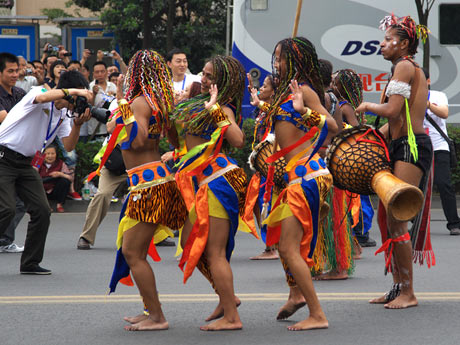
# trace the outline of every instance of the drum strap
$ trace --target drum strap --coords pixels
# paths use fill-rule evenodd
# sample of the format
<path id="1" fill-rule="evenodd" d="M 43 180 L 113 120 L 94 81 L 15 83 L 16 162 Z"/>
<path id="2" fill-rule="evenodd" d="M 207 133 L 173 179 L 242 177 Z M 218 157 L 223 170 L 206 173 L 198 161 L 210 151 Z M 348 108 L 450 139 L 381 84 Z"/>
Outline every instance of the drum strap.
<path id="1" fill-rule="evenodd" d="M 418 153 L 417 146 L 414 134 L 412 128 L 410 114 L 409 110 L 415 100 L 416 96 L 418 92 L 420 79 L 419 73 L 419 66 L 412 58 L 405 56 L 407 57 L 401 57 L 392 67 L 391 71 L 391 75 L 386 86 L 381 95 L 381 103 L 387 102 L 386 92 L 389 84 L 392 79 L 395 67 L 398 63 L 405 60 L 410 62 L 414 65 L 415 69 L 415 73 L 411 87 L 412 91 L 409 100 L 406 97 L 404 101 L 405 102 L 406 118 L 405 120 L 406 122 L 408 133 L 408 140 L 410 151 L 414 158 L 415 163 L 418 159 Z M 377 116 L 374 125 L 377 129 L 380 121 L 380 116 Z M 391 141 L 391 132 L 389 128 L 389 137 Z"/>

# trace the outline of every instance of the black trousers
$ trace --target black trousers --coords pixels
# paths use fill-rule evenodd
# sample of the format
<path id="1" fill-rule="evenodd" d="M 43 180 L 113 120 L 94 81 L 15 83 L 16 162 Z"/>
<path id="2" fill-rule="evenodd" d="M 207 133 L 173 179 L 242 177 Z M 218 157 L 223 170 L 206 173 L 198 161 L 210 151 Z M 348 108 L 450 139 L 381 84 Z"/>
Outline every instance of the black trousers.
<path id="1" fill-rule="evenodd" d="M 54 186 L 51 192 L 47 195 L 48 199 L 55 200 L 56 200 L 57 203 L 64 204 L 71 185 L 71 181 L 69 179 L 61 177 L 57 177 L 59 178 L 53 178 L 50 182 L 54 183 Z"/>
<path id="2" fill-rule="evenodd" d="M 18 225 L 24 216 L 26 212 L 26 209 L 24 204 L 16 195 L 16 206 L 15 215 L 12 221 L 5 231 L 0 237 L 0 246 L 6 246 L 10 245 L 14 243 L 15 237 L 15 231 Z"/>
<path id="3" fill-rule="evenodd" d="M 447 228 L 450 230 L 456 228 L 460 228 L 460 220 L 458 216 L 456 199 L 455 190 L 451 182 L 450 154 L 449 151 L 443 150 L 434 151 L 434 183 L 439 191 L 444 214 L 447 220 Z"/>
<path id="4" fill-rule="evenodd" d="M 42 180 L 37 172 L 30 164 L 31 159 L 23 156 L 0 145 L 0 235 L 2 235 L 10 224 L 15 215 L 16 201 L 16 193 L 24 203 L 30 216 L 30 220 L 28 225 L 24 249 L 21 258 L 21 268 L 25 269 L 37 265 L 42 261 L 48 229 L 50 224 L 50 216 L 51 210 L 43 187 Z"/>

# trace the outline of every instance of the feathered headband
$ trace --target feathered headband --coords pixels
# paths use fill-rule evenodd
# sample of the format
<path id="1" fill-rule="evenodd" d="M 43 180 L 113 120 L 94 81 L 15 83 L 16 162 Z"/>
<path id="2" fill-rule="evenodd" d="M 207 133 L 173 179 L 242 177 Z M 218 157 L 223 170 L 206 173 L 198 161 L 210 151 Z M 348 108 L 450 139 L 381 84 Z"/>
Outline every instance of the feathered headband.
<path id="1" fill-rule="evenodd" d="M 412 39 L 415 35 L 425 44 L 427 36 L 430 31 L 425 25 L 417 25 L 413 19 L 409 16 L 398 18 L 393 14 L 384 17 L 380 22 L 379 29 L 385 31 L 391 26 L 395 25 L 400 27 L 407 32 L 408 36 Z"/>

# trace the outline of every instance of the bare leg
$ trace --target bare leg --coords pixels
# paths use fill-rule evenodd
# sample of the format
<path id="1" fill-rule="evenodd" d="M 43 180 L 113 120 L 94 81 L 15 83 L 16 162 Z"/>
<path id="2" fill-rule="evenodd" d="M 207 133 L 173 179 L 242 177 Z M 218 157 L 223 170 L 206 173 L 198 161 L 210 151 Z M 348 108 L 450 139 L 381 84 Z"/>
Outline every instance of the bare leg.
<path id="1" fill-rule="evenodd" d="M 305 297 L 298 286 L 289 287 L 290 289 L 288 300 L 281 308 L 277 316 L 276 320 L 283 320 L 288 318 L 293 315 L 296 311 L 306 305 Z"/>
<path id="2" fill-rule="evenodd" d="M 309 309 L 310 314 L 308 318 L 295 324 L 287 328 L 290 330 L 303 330 L 323 328 L 328 328 L 328 322 L 320 304 L 314 288 L 309 267 L 300 254 L 300 244 L 303 232 L 300 222 L 294 217 L 290 217 L 282 220 L 282 229 L 279 244 L 279 252 L 281 257 L 286 261 L 291 273 L 295 279 L 299 288 L 305 299 Z"/>
<path id="3" fill-rule="evenodd" d="M 400 295 L 390 302 L 385 304 L 385 308 L 394 309 L 401 309 L 419 305 L 414 293 L 413 284 L 412 248 L 410 240 L 405 242 L 399 242 L 394 244 L 393 256 L 399 277 L 398 281 L 401 285 L 401 290 Z M 412 164 L 399 161 L 395 162 L 394 174 L 402 180 L 415 186 L 418 186 L 423 175 L 422 170 Z M 390 234 L 392 238 L 396 238 L 408 232 L 408 227 L 407 222 L 399 222 L 388 216 L 387 221 Z"/>
<path id="4" fill-rule="evenodd" d="M 156 283 L 153 271 L 146 259 L 148 248 L 155 231 L 156 225 L 145 223 L 140 223 L 135 226 L 124 233 L 122 249 L 123 253 L 128 264 L 140 293 L 148 309 L 150 314 L 147 318 L 124 328 L 129 331 L 158 330 L 168 329 L 169 326 L 163 314 L 157 292 Z"/>
<path id="5" fill-rule="evenodd" d="M 224 311 L 224 317 L 211 323 L 211 324 L 200 327 L 201 330 L 206 331 L 233 330 L 237 330 L 242 329 L 242 325 L 235 302 L 235 297 L 233 285 L 233 276 L 230 265 L 226 258 L 226 248 L 228 237 L 229 220 L 212 217 L 210 217 L 210 229 L 207 244 L 205 250 L 205 254 L 209 263 L 212 276 L 214 282 L 220 298 L 220 302 Z"/>
<path id="6" fill-rule="evenodd" d="M 414 293 L 413 286 L 412 248 L 412 246 L 410 241 L 400 242 L 394 243 L 393 257 L 395 261 L 395 265 L 399 274 L 400 290 L 400 294 L 396 298 L 385 305 L 385 308 L 392 309 L 401 309 L 416 306 L 418 303 Z M 396 232 L 392 234 L 392 238 L 398 237 L 407 232 L 407 222 L 402 223 L 400 222 L 390 221 L 392 231 Z"/>

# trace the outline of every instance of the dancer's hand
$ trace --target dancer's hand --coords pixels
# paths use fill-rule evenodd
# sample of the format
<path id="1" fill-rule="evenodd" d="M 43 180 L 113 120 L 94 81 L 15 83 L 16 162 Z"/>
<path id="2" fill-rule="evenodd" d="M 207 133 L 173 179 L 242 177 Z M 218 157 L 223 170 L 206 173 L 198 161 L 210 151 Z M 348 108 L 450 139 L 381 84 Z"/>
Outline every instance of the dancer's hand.
<path id="1" fill-rule="evenodd" d="M 251 99 L 250 104 L 253 106 L 258 107 L 260 103 L 260 100 L 258 96 L 258 90 L 255 88 L 251 88 L 250 91 L 251 95 Z"/>
<path id="2" fill-rule="evenodd" d="M 307 112 L 308 108 L 304 106 L 303 93 L 301 88 L 298 84 L 297 80 L 292 80 L 289 86 L 294 97 L 293 100 L 293 106 L 296 111 L 301 114 L 305 114 Z"/>
<path id="3" fill-rule="evenodd" d="M 368 106 L 369 102 L 362 102 L 355 110 L 355 114 L 362 113 L 364 113 L 368 111 Z"/>
<path id="4" fill-rule="evenodd" d="M 204 101 L 205 109 L 208 110 L 214 105 L 217 103 L 217 99 L 218 91 L 217 86 L 216 84 L 212 84 L 210 87 L 209 94 L 210 94 L 210 98 L 209 102 Z"/>

